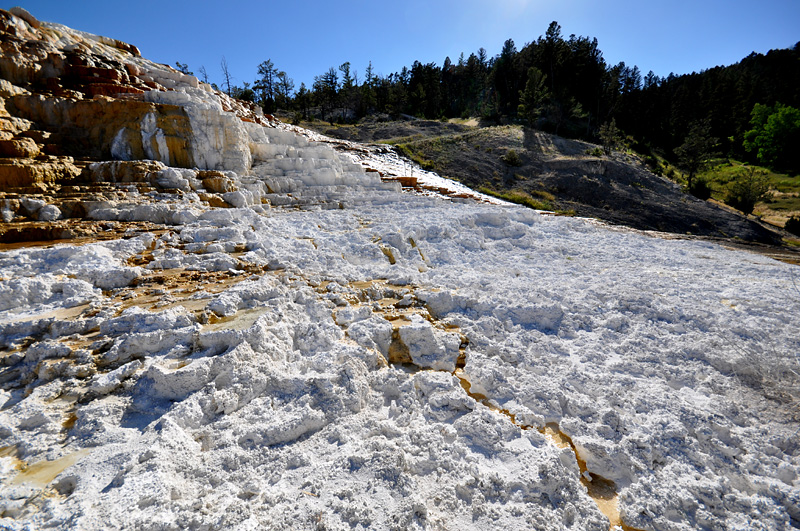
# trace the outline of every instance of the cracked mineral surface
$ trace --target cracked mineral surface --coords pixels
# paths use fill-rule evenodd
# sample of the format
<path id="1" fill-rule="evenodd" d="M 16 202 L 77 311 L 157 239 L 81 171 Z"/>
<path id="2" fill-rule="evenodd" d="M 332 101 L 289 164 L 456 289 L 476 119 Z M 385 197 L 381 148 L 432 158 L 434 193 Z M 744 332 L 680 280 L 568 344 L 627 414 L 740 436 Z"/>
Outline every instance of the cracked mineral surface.
<path id="1" fill-rule="evenodd" d="M 315 135 L 280 123 L 168 67 L 145 60 L 132 45 L 42 22 L 20 11 L 0 11 L 3 156 L 0 172 L 0 525 L 4 529 L 288 529 L 787 530 L 800 526 L 798 371 L 800 296 L 798 266 L 700 241 L 667 240 L 582 219 L 548 216 L 520 207 L 495 203 L 417 170 L 412 177 L 384 147 L 335 146 Z"/>

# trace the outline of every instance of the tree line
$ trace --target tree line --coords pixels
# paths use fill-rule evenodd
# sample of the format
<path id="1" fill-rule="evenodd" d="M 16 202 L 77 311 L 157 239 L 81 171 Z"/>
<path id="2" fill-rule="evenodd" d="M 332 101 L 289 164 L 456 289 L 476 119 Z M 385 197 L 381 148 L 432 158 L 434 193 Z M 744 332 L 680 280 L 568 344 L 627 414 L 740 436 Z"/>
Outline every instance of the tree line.
<path id="1" fill-rule="evenodd" d="M 746 161 L 766 163 L 793 172 L 800 170 L 800 150 L 796 149 L 800 125 L 800 42 L 790 49 L 773 50 L 765 54 L 753 53 L 735 65 L 711 68 L 697 73 L 659 77 L 651 71 L 644 75 L 636 65 L 607 64 L 595 38 L 572 35 L 565 37 L 558 22 L 551 22 L 544 35 L 518 49 L 512 39 L 506 40 L 499 54 L 491 58 L 483 47 L 466 57 L 463 53 L 454 61 L 447 57 L 442 64 L 418 62 L 386 76 L 376 74 L 371 61 L 360 78 L 348 61 L 315 77 L 311 88 L 302 83 L 296 91 L 293 80 L 269 60 L 259 64 L 255 81 L 233 86 L 223 58 L 223 89 L 233 96 L 259 103 L 268 114 L 280 109 L 294 112 L 297 120 L 320 119 L 335 122 L 354 122 L 368 115 L 385 114 L 394 118 L 404 115 L 433 119 L 478 117 L 489 123 L 521 123 L 567 137 L 615 143 L 618 134 L 632 139 L 639 151 L 654 152 L 676 161 L 692 135 L 704 134 L 718 153 Z"/>

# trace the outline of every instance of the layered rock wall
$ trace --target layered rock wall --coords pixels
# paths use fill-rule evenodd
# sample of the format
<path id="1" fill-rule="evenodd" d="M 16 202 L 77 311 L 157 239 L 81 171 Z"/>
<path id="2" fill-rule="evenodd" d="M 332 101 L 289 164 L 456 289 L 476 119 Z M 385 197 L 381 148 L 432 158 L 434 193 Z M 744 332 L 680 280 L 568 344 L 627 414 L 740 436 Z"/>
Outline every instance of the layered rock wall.
<path id="1" fill-rule="evenodd" d="M 46 96 L 41 94 L 16 95 L 6 101 L 6 105 L 15 115 L 35 123 L 39 127 L 59 135 L 62 149 L 73 156 L 104 160 L 136 160 L 143 159 L 158 160 L 172 166 L 191 167 L 195 165 L 189 140 L 191 136 L 191 126 L 184 110 L 180 107 L 172 105 L 158 105 L 147 102 L 100 97 L 90 100 L 80 100 Z"/>
<path id="2" fill-rule="evenodd" d="M 377 174 L 366 174 L 362 165 L 323 142 L 312 142 L 267 116 L 254 104 L 235 100 L 190 76 L 141 57 L 136 47 L 109 38 L 88 34 L 57 24 L 39 21 L 23 10 L 0 11 L 0 204 L 5 222 L 40 223 L 70 217 L 100 220 L 143 221 L 152 215 L 168 224 L 173 219 L 143 207 L 156 193 L 169 192 L 179 199 L 197 203 L 198 207 L 264 207 L 268 204 L 307 207 L 339 208 L 359 189 L 398 189 L 397 183 L 383 184 Z M 15 242 L 25 230 L 17 225 L 12 231 Z M 0 242 L 9 234 L 9 227 L 0 227 Z M 43 228 L 37 225 L 29 230 L 39 235 Z M 31 204 L 44 208 L 26 208 Z"/>

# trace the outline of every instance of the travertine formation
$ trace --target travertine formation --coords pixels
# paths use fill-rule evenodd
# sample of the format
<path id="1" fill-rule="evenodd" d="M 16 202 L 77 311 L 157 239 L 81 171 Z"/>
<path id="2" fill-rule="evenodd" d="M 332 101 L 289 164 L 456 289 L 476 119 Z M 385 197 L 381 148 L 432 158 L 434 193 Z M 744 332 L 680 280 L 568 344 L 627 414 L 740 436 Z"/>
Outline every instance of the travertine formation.
<path id="1" fill-rule="evenodd" d="M 344 145 L 342 154 L 307 133 L 289 128 L 183 74 L 145 60 L 130 45 L 37 21 L 23 10 L 0 11 L 3 123 L 0 174 L 0 529 L 274 529 L 441 529 L 689 531 L 703 529 L 790 531 L 800 523 L 797 324 L 800 307 L 796 267 L 702 242 L 669 241 L 576 218 L 543 216 L 529 208 L 486 204 L 463 197 L 408 194 L 378 176 L 408 164 L 388 155 L 363 170 L 372 148 Z M 403 185 L 430 179 L 416 169 Z"/>
<path id="2" fill-rule="evenodd" d="M 62 218 L 115 219 L 134 220 L 147 210 L 137 206 L 157 191 L 192 195 L 200 206 L 294 205 L 324 202 L 338 208 L 343 188 L 398 189 L 396 184 L 383 184 L 376 173 L 365 173 L 364 167 L 322 143 L 315 143 L 284 128 L 254 105 L 229 98 L 193 77 L 142 58 L 134 46 L 49 23 L 41 23 L 19 7 L 10 12 L 0 10 L 0 78 L 0 207 L 5 222 L 55 221 Z M 7 235 L 5 241 L 24 239 L 24 231 L 18 226 L 4 226 L 0 233 Z M 120 186 L 126 199 L 120 202 Z"/>

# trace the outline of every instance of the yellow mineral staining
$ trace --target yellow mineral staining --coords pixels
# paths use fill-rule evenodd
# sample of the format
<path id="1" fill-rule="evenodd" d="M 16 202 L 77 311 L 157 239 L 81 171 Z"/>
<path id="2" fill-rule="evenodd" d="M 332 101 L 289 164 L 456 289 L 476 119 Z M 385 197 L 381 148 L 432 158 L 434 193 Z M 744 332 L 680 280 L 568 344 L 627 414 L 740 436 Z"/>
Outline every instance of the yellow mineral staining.
<path id="1" fill-rule="evenodd" d="M 48 222 L 34 221 L 7 223 L 0 223 L 0 251 L 22 248 L 35 247 L 43 247 L 48 248 L 58 244 L 82 245 L 104 241 L 127 238 L 134 234 L 144 232 L 150 232 L 157 236 L 165 232 L 160 226 L 149 222 L 130 222 L 94 221 L 67 219 Z"/>
<path id="2" fill-rule="evenodd" d="M 13 315 L 6 317 L 8 323 L 17 322 L 26 322 L 43 319 L 54 318 L 60 320 L 71 320 L 77 318 L 86 310 L 90 307 L 89 303 L 68 308 L 60 308 L 47 311 L 33 315 L 13 316 Z"/>
<path id="3" fill-rule="evenodd" d="M 66 455 L 58 459 L 51 461 L 43 460 L 24 467 L 21 472 L 12 479 L 11 485 L 25 485 L 36 488 L 44 488 L 49 484 L 62 472 L 90 453 L 91 449 L 84 449 Z"/>
<path id="4" fill-rule="evenodd" d="M 144 276 L 137 278 L 133 285 L 114 293 L 112 303 L 121 302 L 120 311 L 134 306 L 154 311 L 162 311 L 169 308 L 182 307 L 199 315 L 209 300 L 205 298 L 193 298 L 194 294 L 201 292 L 211 294 L 217 294 L 248 278 L 248 274 L 228 271 L 211 272 L 189 271 L 183 268 L 148 271 Z M 147 260 L 141 257 L 137 260 Z M 257 272 L 263 272 L 260 267 Z"/>
<path id="5" fill-rule="evenodd" d="M 560 448 L 569 448 L 575 456 L 580 472 L 580 481 L 587 489 L 588 494 L 595 502 L 600 510 L 609 520 L 611 530 L 618 526 L 624 531 L 642 531 L 635 528 L 625 525 L 622 520 L 618 503 L 618 496 L 615 483 L 596 474 L 589 472 L 585 460 L 581 458 L 576 446 L 570 437 L 561 431 L 557 423 L 549 423 L 542 427 L 536 427 L 519 423 L 514 414 L 507 410 L 500 408 L 490 401 L 486 395 L 471 391 L 471 383 L 458 368 L 454 373 L 467 395 L 492 410 L 507 417 L 514 424 L 523 430 L 535 429 L 544 435 L 550 443 Z"/>
<path id="6" fill-rule="evenodd" d="M 314 238 L 308 237 L 302 237 L 298 239 L 309 241 L 315 249 L 318 249 L 318 247 Z"/>
<path id="7" fill-rule="evenodd" d="M 620 527 L 625 531 L 639 531 L 632 527 L 625 525 L 622 520 L 618 503 L 618 496 L 615 483 L 596 474 L 589 472 L 585 460 L 581 458 L 579 451 L 570 437 L 560 430 L 558 423 L 548 423 L 547 425 L 537 429 L 553 444 L 561 448 L 569 448 L 574 453 L 581 474 L 580 478 L 581 482 L 587 489 L 589 495 L 595 502 L 600 510 L 610 520 L 610 528 Z"/>
<path id="8" fill-rule="evenodd" d="M 396 259 L 392 251 L 389 247 L 385 246 L 380 246 L 381 250 L 385 256 L 386 256 L 392 266 L 396 264 Z"/>
<path id="9" fill-rule="evenodd" d="M 69 430 L 73 428 L 78 419 L 77 415 L 74 411 L 69 413 L 66 418 L 62 422 L 62 429 Z"/>
<path id="10" fill-rule="evenodd" d="M 392 339 L 388 350 L 389 362 L 393 364 L 413 364 L 413 361 L 410 355 L 408 347 L 405 344 L 400 337 L 399 331 L 399 327 L 397 328 L 393 328 Z"/>
<path id="11" fill-rule="evenodd" d="M 223 330 L 244 330 L 248 329 L 263 315 L 269 311 L 269 308 L 260 307 L 240 311 L 233 315 L 220 318 L 211 318 L 208 323 L 203 326 L 203 331 L 207 332 Z"/>
<path id="12" fill-rule="evenodd" d="M 18 451 L 16 444 L 9 446 L 4 446 L 0 447 L 0 458 L 5 458 L 9 457 L 12 458 L 16 458 Z"/>
<path id="13" fill-rule="evenodd" d="M 642 531 L 626 525 L 622 521 L 618 503 L 618 496 L 615 483 L 596 474 L 589 472 L 585 460 L 581 458 L 576 446 L 568 435 L 561 431 L 557 423 L 549 423 L 542 427 L 536 427 L 519 423 L 514 414 L 507 410 L 500 408 L 490 401 L 486 395 L 471 391 L 471 384 L 461 370 L 457 369 L 454 374 L 458 377 L 461 385 L 464 390 L 470 397 L 494 411 L 507 417 L 514 424 L 522 430 L 536 429 L 545 436 L 550 443 L 560 448 L 568 448 L 574 453 L 580 472 L 580 481 L 587 489 L 588 494 L 594 501 L 600 510 L 609 520 L 611 530 L 618 526 L 624 531 Z"/>

